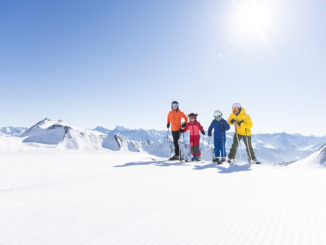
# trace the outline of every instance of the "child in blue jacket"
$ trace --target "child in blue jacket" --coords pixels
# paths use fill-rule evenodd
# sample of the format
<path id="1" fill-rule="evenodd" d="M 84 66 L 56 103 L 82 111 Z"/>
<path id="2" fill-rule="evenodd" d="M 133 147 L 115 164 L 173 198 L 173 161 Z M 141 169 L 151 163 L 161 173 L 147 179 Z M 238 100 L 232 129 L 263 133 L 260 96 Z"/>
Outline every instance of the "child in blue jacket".
<path id="1" fill-rule="evenodd" d="M 214 138 L 215 156 L 213 160 L 213 162 L 218 162 L 216 163 L 220 164 L 225 161 L 226 161 L 226 152 L 225 148 L 226 138 L 226 134 L 225 132 L 230 129 L 230 126 L 226 120 L 222 118 L 222 112 L 218 110 L 214 112 L 214 116 L 215 120 L 213 120 L 208 130 L 208 136 L 212 136 L 212 131 L 214 128 Z"/>

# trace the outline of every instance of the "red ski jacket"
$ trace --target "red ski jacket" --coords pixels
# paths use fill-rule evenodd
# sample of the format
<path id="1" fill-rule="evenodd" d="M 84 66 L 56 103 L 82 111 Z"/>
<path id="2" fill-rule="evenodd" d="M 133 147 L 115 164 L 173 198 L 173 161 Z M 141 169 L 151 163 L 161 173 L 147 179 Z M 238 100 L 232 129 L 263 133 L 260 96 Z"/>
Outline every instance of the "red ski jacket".
<path id="1" fill-rule="evenodd" d="M 199 122 L 195 121 L 196 122 L 191 122 L 187 123 L 187 124 L 183 131 L 185 132 L 190 131 L 190 146 L 199 146 L 200 144 L 200 133 L 203 129 L 202 125 Z"/>

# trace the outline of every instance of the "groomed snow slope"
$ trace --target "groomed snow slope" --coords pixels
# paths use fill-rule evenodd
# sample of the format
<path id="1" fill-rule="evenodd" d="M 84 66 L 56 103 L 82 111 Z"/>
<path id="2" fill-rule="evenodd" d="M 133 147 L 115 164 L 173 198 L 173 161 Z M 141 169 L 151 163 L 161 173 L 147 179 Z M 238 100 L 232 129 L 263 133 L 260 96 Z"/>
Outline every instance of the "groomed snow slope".
<path id="1" fill-rule="evenodd" d="M 248 165 L 229 168 L 226 164 L 218 168 L 208 163 L 185 163 L 165 162 L 144 153 L 120 152 L 100 152 L 89 154 L 78 152 L 58 152 L 54 149 L 43 152 L 0 154 L 0 245 L 52 245 L 93 245 L 124 244 L 143 245 L 218 244 L 228 245 L 241 244 L 256 245 L 267 244 L 283 245 L 296 244 L 326 244 L 326 234 L 324 230 L 326 226 L 326 199 L 324 194 L 326 183 L 326 170 L 317 168 L 275 167 L 268 165 L 254 166 L 250 169 Z"/>

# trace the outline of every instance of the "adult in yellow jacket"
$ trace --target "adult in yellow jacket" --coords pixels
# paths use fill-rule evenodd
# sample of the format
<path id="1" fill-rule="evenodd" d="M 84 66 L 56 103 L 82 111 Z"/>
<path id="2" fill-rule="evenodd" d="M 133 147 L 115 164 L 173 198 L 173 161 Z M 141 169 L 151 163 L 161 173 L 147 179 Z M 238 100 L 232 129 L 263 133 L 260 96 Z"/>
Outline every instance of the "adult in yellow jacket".
<path id="1" fill-rule="evenodd" d="M 174 146 L 175 150 L 175 154 L 174 156 L 169 159 L 171 160 L 180 160 L 180 153 L 179 144 L 178 142 L 180 138 L 180 129 L 185 126 L 188 121 L 188 119 L 184 113 L 179 109 L 179 104 L 177 101 L 173 101 L 171 106 L 172 110 L 169 113 L 167 119 L 167 128 L 170 128 L 171 125 L 171 130 L 173 138 Z M 184 119 L 184 123 L 182 123 L 182 118 Z"/>
<path id="2" fill-rule="evenodd" d="M 252 121 L 250 117 L 246 112 L 244 108 L 242 108 L 241 104 L 237 103 L 232 106 L 232 112 L 230 116 L 229 115 L 228 123 L 235 126 L 235 134 L 233 139 L 233 143 L 228 157 L 228 161 L 229 163 L 233 163 L 236 155 L 237 149 L 241 140 L 243 140 L 245 144 L 249 160 L 252 163 L 260 164 L 260 163 L 256 158 L 252 145 L 251 140 L 251 129 L 253 126 Z"/>

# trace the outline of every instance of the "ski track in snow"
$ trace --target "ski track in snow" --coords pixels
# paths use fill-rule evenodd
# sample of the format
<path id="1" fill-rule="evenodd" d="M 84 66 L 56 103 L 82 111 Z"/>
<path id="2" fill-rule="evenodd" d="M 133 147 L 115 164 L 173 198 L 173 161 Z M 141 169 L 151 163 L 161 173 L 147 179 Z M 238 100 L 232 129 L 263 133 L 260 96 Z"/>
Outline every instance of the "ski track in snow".
<path id="1" fill-rule="evenodd" d="M 145 154 L 120 152 L 112 154 L 76 154 L 10 155 L 0 156 L 0 245 L 53 245 L 62 245 L 153 244 L 157 245 L 174 244 L 215 244 L 244 244 L 257 245 L 266 244 L 285 245 L 326 244 L 326 216 L 324 191 L 326 170 L 319 168 L 274 167 L 270 165 L 237 166 L 229 167 L 227 162 L 220 166 L 207 162 L 166 162 Z"/>

